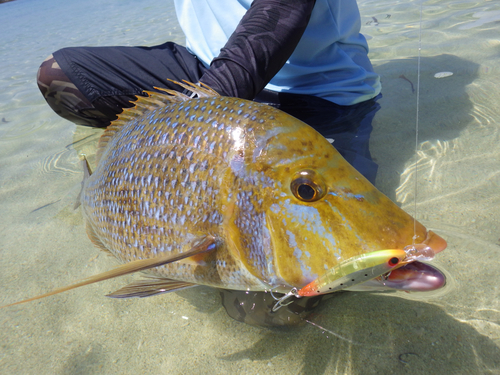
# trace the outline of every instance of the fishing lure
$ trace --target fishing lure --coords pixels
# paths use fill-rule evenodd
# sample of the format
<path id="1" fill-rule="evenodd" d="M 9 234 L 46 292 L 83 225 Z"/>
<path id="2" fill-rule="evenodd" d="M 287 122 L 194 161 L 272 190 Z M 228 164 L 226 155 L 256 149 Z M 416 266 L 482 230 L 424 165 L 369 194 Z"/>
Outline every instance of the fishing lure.
<path id="1" fill-rule="evenodd" d="M 382 275 L 389 272 L 398 266 L 402 266 L 407 254 L 404 250 L 381 250 L 373 252 L 359 255 L 342 262 L 330 269 L 324 274 L 300 289 L 297 293 L 300 297 L 309 297 L 333 292 L 354 286 Z"/>
<path id="2" fill-rule="evenodd" d="M 300 289 L 294 288 L 289 292 L 280 298 L 275 298 L 278 302 L 273 306 L 272 311 L 277 311 L 280 307 L 285 306 L 293 302 L 283 303 L 288 299 L 292 297 L 300 298 L 303 297 L 310 297 L 342 290 L 370 280 L 388 273 L 404 265 L 417 260 L 431 260 L 434 256 L 434 251 L 429 247 L 423 244 L 406 246 L 403 250 L 397 249 L 382 250 L 364 254 L 351 258 L 341 263 L 330 269 L 324 274 Z"/>

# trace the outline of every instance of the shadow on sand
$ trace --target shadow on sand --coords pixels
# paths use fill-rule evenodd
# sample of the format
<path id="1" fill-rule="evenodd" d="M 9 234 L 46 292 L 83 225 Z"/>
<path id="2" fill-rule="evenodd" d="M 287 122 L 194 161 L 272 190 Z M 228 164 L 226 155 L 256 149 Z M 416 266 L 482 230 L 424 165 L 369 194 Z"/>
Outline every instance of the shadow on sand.
<path id="1" fill-rule="evenodd" d="M 373 123 L 374 130 L 371 137 L 370 146 L 374 161 L 380 164 L 376 182 L 378 188 L 394 201 L 396 196 L 395 192 L 401 183 L 400 178 L 407 164 L 415 155 L 415 131 L 417 107 L 417 57 L 398 60 L 392 60 L 374 67 L 381 76 L 384 97 L 378 101 L 382 108 L 377 113 Z M 457 138 L 461 132 L 473 119 L 471 115 L 473 106 L 465 89 L 478 77 L 479 68 L 477 64 L 452 55 L 444 54 L 436 56 L 421 58 L 420 71 L 419 118 L 419 143 L 420 147 L 427 142 L 445 141 Z M 452 71 L 453 76 L 437 79 L 434 74 L 443 71 Z"/>

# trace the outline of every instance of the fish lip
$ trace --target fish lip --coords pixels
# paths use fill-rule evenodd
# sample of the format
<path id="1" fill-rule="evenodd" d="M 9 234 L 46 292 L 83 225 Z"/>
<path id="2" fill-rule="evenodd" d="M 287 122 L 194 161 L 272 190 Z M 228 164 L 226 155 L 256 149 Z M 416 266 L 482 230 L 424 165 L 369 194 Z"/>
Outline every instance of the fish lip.
<path id="1" fill-rule="evenodd" d="M 438 253 L 446 249 L 447 245 L 447 242 L 441 237 L 435 233 L 431 230 L 429 230 L 426 235 L 426 239 L 421 243 L 423 243 L 430 247 L 435 253 Z"/>
<path id="2" fill-rule="evenodd" d="M 403 266 L 396 269 L 396 273 L 401 272 L 414 272 L 417 277 L 418 273 L 414 268 L 425 267 L 432 269 L 435 275 L 426 274 L 425 276 L 429 281 L 431 276 L 435 279 L 433 282 L 428 282 L 426 286 L 412 287 L 412 282 L 408 280 L 398 280 L 400 281 L 390 280 L 392 271 L 380 276 L 379 281 L 390 289 L 396 289 L 410 291 L 430 291 L 443 288 L 446 284 L 446 276 L 438 269 L 434 267 L 418 261 L 409 261 L 411 262 L 404 263 Z M 436 254 L 446 249 L 448 242 L 431 230 L 427 230 L 425 241 L 421 242 L 431 248 Z"/>

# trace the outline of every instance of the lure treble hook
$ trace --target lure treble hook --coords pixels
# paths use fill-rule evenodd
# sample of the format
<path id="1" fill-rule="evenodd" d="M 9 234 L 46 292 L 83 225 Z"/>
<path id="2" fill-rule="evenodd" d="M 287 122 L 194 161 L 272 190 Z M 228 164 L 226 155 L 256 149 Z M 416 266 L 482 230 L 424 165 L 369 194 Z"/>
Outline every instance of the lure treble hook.
<path id="1" fill-rule="evenodd" d="M 298 292 L 297 288 L 293 287 L 291 290 L 280 298 L 275 297 L 271 289 L 270 293 L 273 299 L 277 301 L 275 305 L 273 307 L 271 312 L 275 312 L 281 308 L 289 305 L 295 301 L 292 300 L 287 303 L 283 302 L 292 297 L 301 298 L 301 297 L 298 293 Z"/>

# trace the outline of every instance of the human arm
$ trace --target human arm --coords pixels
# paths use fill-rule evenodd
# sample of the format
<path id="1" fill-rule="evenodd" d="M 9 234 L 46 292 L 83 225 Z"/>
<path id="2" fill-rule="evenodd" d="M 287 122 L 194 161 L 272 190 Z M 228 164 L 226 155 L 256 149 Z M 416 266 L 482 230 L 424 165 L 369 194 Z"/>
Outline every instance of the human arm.
<path id="1" fill-rule="evenodd" d="M 257 95 L 283 66 L 295 49 L 306 28 L 316 0 L 255 0 L 243 17 L 235 30 L 217 57 L 211 62 L 210 69 L 201 77 L 200 82 L 204 83 L 223 95 L 252 99 Z"/>

